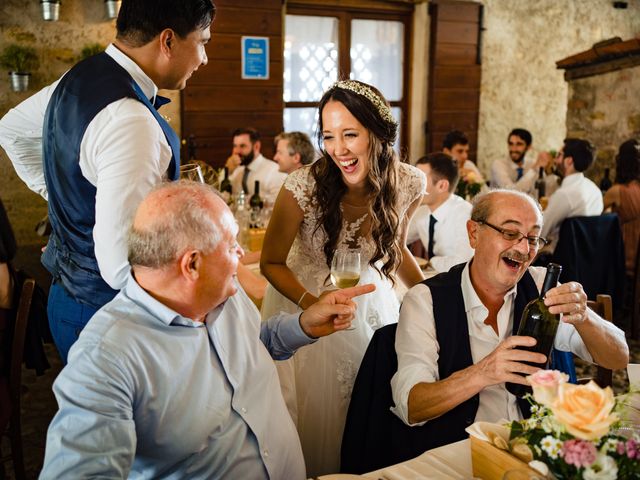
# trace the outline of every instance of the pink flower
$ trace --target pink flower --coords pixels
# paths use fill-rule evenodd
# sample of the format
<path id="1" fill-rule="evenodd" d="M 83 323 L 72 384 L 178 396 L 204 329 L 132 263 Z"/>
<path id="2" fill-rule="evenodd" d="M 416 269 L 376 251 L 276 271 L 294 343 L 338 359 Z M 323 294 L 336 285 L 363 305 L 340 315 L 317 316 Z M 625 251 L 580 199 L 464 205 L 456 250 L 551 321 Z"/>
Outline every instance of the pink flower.
<path id="1" fill-rule="evenodd" d="M 626 443 L 626 453 L 628 458 L 632 459 L 636 458 L 640 458 L 639 446 L 640 446 L 635 440 L 631 439 L 629 439 Z"/>
<path id="2" fill-rule="evenodd" d="M 625 444 L 624 442 L 619 442 L 617 445 L 617 446 L 616 450 L 619 455 L 621 455 L 625 454 L 626 449 Z"/>
<path id="3" fill-rule="evenodd" d="M 597 453 L 596 449 L 593 443 L 584 440 L 572 439 L 564 442 L 560 455 L 564 458 L 564 461 L 568 464 L 576 466 L 578 468 L 590 466 L 596 459 Z"/>
<path id="4" fill-rule="evenodd" d="M 527 380 L 528 380 L 533 389 L 533 394 L 535 401 L 543 405 L 548 406 L 554 401 L 557 395 L 559 385 L 567 382 L 568 378 L 567 375 L 556 370 L 541 370 L 531 375 L 527 376 Z"/>

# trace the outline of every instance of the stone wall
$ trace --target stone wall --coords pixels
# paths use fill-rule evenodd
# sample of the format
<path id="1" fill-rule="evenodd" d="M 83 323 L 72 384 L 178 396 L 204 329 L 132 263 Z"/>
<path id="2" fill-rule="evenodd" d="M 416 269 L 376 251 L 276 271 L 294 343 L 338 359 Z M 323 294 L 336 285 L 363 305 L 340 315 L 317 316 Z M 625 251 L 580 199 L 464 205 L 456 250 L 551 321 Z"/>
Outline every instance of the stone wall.
<path id="1" fill-rule="evenodd" d="M 535 149 L 558 149 L 567 131 L 566 120 L 569 88 L 563 77 L 563 71 L 556 69 L 555 62 L 568 56 L 588 49 L 596 42 L 616 36 L 625 40 L 640 35 L 640 2 L 629 0 L 627 10 L 614 9 L 610 0 L 483 0 L 484 10 L 483 58 L 478 141 L 478 157 L 481 168 L 487 171 L 492 160 L 506 154 L 506 141 L 509 131 L 516 126 L 531 130 Z M 618 84 L 613 80 L 610 88 L 617 88 Z"/>
<path id="2" fill-rule="evenodd" d="M 611 177 L 613 181 L 615 169 L 615 156 L 621 143 L 633 137 L 640 139 L 640 65 L 631 68 L 605 73 L 589 77 L 571 80 L 569 84 L 569 95 L 567 117 L 567 136 L 589 139 L 597 149 L 597 160 L 586 174 L 598 180 L 602 177 L 604 168 L 611 168 Z"/>
<path id="3" fill-rule="evenodd" d="M 82 49 L 89 44 L 99 43 L 105 46 L 115 38 L 115 20 L 106 19 L 104 0 L 65 0 L 61 3 L 59 21 L 46 23 L 42 18 L 39 0 L 0 0 L 0 50 L 12 43 L 35 47 L 41 66 L 32 74 L 29 91 L 17 93 L 11 91 L 6 73 L 0 71 L 0 118 L 11 108 L 58 78 L 79 60 Z M 34 228 L 38 220 L 46 215 L 46 202 L 28 189 L 17 176 L 4 151 L 0 147 L 0 196 L 7 210 L 19 244 L 24 245 L 43 244 L 43 239 L 35 234 Z M 162 113 L 169 118 L 173 127 L 180 132 L 180 118 L 179 101 L 162 108 Z M 167 96 L 179 100 L 178 92 L 161 92 Z"/>

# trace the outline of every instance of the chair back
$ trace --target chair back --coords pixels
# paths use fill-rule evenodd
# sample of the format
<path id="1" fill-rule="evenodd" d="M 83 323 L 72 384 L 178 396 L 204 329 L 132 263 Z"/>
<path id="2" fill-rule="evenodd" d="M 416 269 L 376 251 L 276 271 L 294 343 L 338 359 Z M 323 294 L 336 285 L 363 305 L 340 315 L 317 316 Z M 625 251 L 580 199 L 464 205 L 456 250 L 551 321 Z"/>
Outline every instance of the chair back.
<path id="1" fill-rule="evenodd" d="M 587 303 L 589 308 L 599 315 L 604 319 L 609 322 L 613 321 L 613 308 L 611 296 L 603 294 L 598 294 L 595 301 L 589 300 Z M 602 388 L 613 385 L 612 370 L 597 365 L 597 370 L 596 377 L 592 379 Z M 580 378 L 578 383 L 585 383 L 591 378 Z"/>
<path id="2" fill-rule="evenodd" d="M 27 278 L 22 284 L 16 314 L 11 351 L 9 377 L 9 394 L 11 409 L 9 423 L 9 436 L 11 448 L 11 456 L 1 458 L 3 462 L 11 458 L 13 464 L 16 479 L 20 480 L 25 478 L 20 415 L 21 409 L 21 398 L 22 366 L 26 331 L 35 285 L 35 279 Z"/>
<path id="3" fill-rule="evenodd" d="M 608 294 L 612 297 L 613 306 L 617 309 L 622 306 L 624 292 L 625 270 L 624 246 L 617 213 L 596 216 L 568 217 L 562 224 L 557 245 L 553 257 L 554 261 L 562 265 L 563 269 L 560 279 L 562 283 L 573 281 L 581 283 L 588 298 L 594 299 L 599 294 Z"/>
<path id="4" fill-rule="evenodd" d="M 640 339 L 640 244 L 639 242 L 634 271 L 634 276 L 632 280 L 631 293 L 631 306 L 630 310 L 631 320 L 631 329 L 630 327 L 632 338 L 637 340 Z"/>

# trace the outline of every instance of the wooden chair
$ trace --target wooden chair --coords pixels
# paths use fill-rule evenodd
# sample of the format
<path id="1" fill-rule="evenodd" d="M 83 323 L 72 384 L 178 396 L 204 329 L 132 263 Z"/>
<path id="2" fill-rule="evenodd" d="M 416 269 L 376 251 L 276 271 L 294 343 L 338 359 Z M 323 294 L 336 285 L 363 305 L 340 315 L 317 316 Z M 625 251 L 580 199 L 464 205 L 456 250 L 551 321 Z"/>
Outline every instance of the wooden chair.
<path id="1" fill-rule="evenodd" d="M 11 408 L 8 431 L 11 449 L 11 453 L 0 458 L 1 463 L 12 460 L 16 480 L 26 479 L 25 475 L 22 444 L 21 419 L 21 384 L 22 364 L 26 329 L 36 280 L 30 278 L 25 280 L 22 286 L 17 309 L 11 351 L 9 378 L 9 393 Z"/>
<path id="2" fill-rule="evenodd" d="M 596 301 L 588 300 L 588 307 L 607 321 L 613 321 L 613 309 L 611 295 L 598 294 Z M 602 388 L 613 385 L 612 370 L 597 365 L 596 377 L 592 378 L 582 378 L 578 379 L 578 383 L 588 383 L 589 380 L 593 380 Z"/>
<path id="3" fill-rule="evenodd" d="M 637 340 L 640 339 L 640 242 L 638 245 L 638 251 L 636 255 L 636 260 L 634 274 L 630 290 L 631 294 L 631 303 L 630 314 L 631 320 L 630 331 L 632 338 Z"/>

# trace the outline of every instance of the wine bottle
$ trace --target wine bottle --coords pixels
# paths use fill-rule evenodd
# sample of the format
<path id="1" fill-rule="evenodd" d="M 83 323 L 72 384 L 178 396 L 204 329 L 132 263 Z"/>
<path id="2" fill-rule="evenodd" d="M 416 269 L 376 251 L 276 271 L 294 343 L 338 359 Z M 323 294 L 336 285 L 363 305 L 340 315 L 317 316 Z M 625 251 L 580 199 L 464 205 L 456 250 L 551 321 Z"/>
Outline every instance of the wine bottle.
<path id="1" fill-rule="evenodd" d="M 523 312 L 517 335 L 522 336 L 527 336 L 535 338 L 537 342 L 533 347 L 517 347 L 518 349 L 541 353 L 547 357 L 548 363 L 559 324 L 559 314 L 552 314 L 544 303 L 544 298 L 548 290 L 556 286 L 562 269 L 560 265 L 553 263 L 547 265 L 547 270 L 539 297 L 528 303 Z M 517 396 L 522 396 L 526 393 L 531 392 L 531 388 L 520 384 L 507 383 L 506 387 L 508 391 Z M 544 367 L 544 365 L 526 362 L 530 365 L 538 367 Z"/>
<path id="2" fill-rule="evenodd" d="M 540 198 L 544 197 L 546 192 L 546 186 L 544 176 L 544 167 L 540 167 L 539 170 L 539 174 L 538 178 L 535 183 L 535 189 L 537 193 L 538 199 L 539 200 L 541 199 Z"/>
<path id="3" fill-rule="evenodd" d="M 599 185 L 602 192 L 605 193 L 612 186 L 612 182 L 609 177 L 610 172 L 610 168 L 605 168 L 604 171 L 604 175 Z"/>
<path id="4" fill-rule="evenodd" d="M 254 192 L 250 199 L 249 203 L 251 208 L 254 209 L 262 209 L 263 205 L 263 201 L 260 196 L 260 183 L 257 179 L 254 185 Z"/>
<path id="5" fill-rule="evenodd" d="M 224 177 L 221 182 L 219 188 L 220 192 L 222 196 L 225 200 L 229 206 L 232 202 L 233 197 L 232 194 L 232 187 L 231 183 L 229 179 L 229 174 L 228 167 L 224 167 Z"/>
<path id="6" fill-rule="evenodd" d="M 257 179 L 254 184 L 254 191 L 253 195 L 249 198 L 249 204 L 251 211 L 251 217 L 250 228 L 261 228 L 261 211 L 263 206 L 263 202 L 261 198 L 259 193 L 260 187 L 260 183 Z"/>

